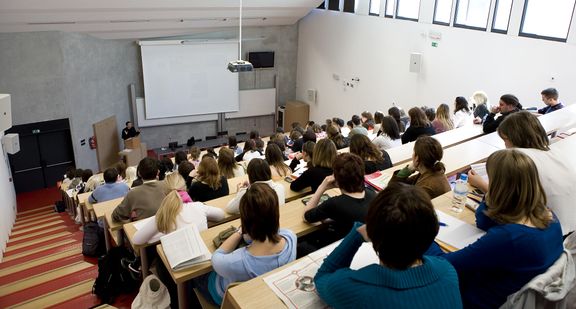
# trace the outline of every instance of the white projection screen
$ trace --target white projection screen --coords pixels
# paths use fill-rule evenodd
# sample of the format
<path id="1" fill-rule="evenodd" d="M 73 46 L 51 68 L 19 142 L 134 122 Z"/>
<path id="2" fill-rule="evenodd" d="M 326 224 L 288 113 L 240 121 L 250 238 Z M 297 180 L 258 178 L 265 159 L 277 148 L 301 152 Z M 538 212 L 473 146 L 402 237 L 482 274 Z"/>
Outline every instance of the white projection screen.
<path id="1" fill-rule="evenodd" d="M 205 41 L 201 42 L 179 41 L 140 41 L 143 71 L 145 98 L 145 119 L 152 119 L 239 111 L 239 89 L 238 74 L 227 71 L 227 65 L 229 61 L 237 60 L 238 50 L 237 42 L 225 41 Z"/>

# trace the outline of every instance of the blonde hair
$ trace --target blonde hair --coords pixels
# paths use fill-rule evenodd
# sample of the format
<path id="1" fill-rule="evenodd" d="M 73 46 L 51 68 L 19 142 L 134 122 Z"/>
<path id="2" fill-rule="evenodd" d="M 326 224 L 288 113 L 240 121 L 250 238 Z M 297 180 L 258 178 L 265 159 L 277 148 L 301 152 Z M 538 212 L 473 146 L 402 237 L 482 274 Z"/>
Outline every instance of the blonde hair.
<path id="1" fill-rule="evenodd" d="M 314 167 L 319 167 L 332 168 L 332 164 L 335 159 L 337 155 L 337 150 L 335 144 L 329 139 L 320 139 L 314 147 L 312 162 Z"/>
<path id="2" fill-rule="evenodd" d="M 445 129 L 446 130 L 450 130 L 454 129 L 454 125 L 452 120 L 450 116 L 450 109 L 448 105 L 446 104 L 440 104 L 437 109 L 436 112 L 436 118 L 442 125 Z"/>
<path id="3" fill-rule="evenodd" d="M 166 187 L 170 190 L 178 190 L 178 191 L 187 189 L 186 188 L 186 183 L 184 178 L 178 173 L 171 173 L 166 176 L 164 182 L 165 180 Z"/>
<path id="4" fill-rule="evenodd" d="M 206 183 L 210 188 L 214 190 L 218 190 L 221 186 L 220 177 L 220 173 L 216 161 L 213 157 L 209 156 L 204 156 L 201 161 L 198 167 L 197 177 L 198 181 Z"/>
<path id="5" fill-rule="evenodd" d="M 490 155 L 487 161 L 487 172 L 490 179 L 489 189 L 486 195 L 486 202 L 488 207 L 485 214 L 500 224 L 517 223 L 528 218 L 534 226 L 541 229 L 546 228 L 549 224 L 552 218 L 550 212 L 546 206 L 547 200 L 544 189 L 541 184 L 536 166 L 530 157 L 519 151 L 512 149 L 500 150 Z"/>
<path id="6" fill-rule="evenodd" d="M 477 91 L 473 93 L 472 98 L 474 102 L 478 105 L 485 104 L 488 102 L 488 98 L 486 93 L 482 91 Z"/>
<path id="7" fill-rule="evenodd" d="M 156 214 L 156 223 L 158 231 L 162 233 L 167 234 L 175 230 L 176 228 L 176 218 L 181 211 L 183 206 L 183 203 L 180 196 L 176 190 L 172 190 L 169 194 L 165 196 L 161 203 L 161 205 Z M 174 175 L 179 175 L 177 174 L 171 174 Z"/>

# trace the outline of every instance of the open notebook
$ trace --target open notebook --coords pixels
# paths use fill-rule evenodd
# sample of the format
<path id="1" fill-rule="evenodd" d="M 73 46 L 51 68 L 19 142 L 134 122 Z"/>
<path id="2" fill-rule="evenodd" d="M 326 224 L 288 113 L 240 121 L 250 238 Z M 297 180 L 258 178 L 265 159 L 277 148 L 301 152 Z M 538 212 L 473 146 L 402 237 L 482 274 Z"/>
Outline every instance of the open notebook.
<path id="1" fill-rule="evenodd" d="M 160 238 L 163 249 L 170 266 L 174 270 L 179 270 L 211 259 L 211 254 L 205 244 L 199 233 L 198 228 L 194 225 L 190 225 L 186 227 L 170 233 Z"/>

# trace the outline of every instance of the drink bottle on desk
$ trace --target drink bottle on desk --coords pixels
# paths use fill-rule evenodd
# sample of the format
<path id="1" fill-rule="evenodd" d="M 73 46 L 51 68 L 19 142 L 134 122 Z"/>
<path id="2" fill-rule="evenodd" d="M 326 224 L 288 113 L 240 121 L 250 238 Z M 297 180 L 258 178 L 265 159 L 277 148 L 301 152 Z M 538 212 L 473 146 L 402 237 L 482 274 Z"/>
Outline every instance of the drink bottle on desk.
<path id="1" fill-rule="evenodd" d="M 459 213 L 462 212 L 465 206 L 467 198 L 468 188 L 467 181 L 468 175 L 464 173 L 460 175 L 460 179 L 457 180 L 453 190 L 453 195 L 452 210 Z"/>

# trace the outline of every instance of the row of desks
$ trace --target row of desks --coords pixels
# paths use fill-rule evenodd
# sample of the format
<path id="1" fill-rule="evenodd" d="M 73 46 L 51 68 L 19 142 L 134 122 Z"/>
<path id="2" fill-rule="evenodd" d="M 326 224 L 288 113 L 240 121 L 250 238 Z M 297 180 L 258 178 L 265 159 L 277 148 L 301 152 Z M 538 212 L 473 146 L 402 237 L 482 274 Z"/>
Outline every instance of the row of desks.
<path id="1" fill-rule="evenodd" d="M 257 277 L 236 286 L 229 288 L 224 298 L 222 308 L 286 308 L 286 306 L 267 285 L 264 280 L 264 276 L 275 273 L 289 267 L 298 262 L 297 260 L 273 271 L 265 275 Z M 449 192 L 436 198 L 432 201 L 435 208 L 445 213 L 453 216 L 470 224 L 475 225 L 475 216 L 473 212 L 466 207 L 461 213 L 455 213 L 450 210 L 452 206 L 452 192 Z M 442 247 L 448 248 L 446 245 Z"/>

